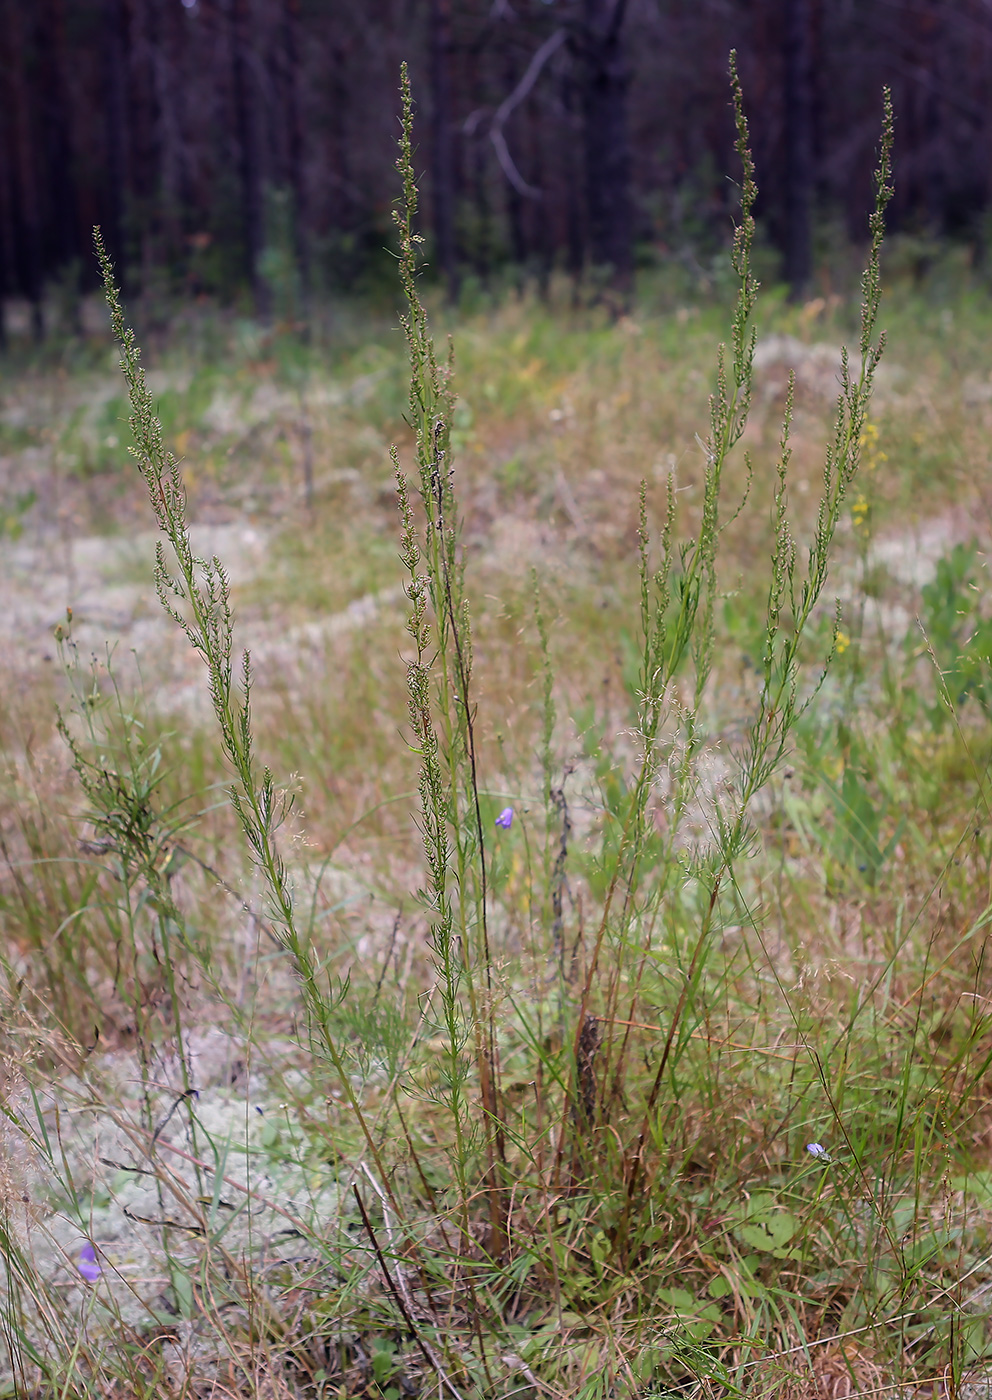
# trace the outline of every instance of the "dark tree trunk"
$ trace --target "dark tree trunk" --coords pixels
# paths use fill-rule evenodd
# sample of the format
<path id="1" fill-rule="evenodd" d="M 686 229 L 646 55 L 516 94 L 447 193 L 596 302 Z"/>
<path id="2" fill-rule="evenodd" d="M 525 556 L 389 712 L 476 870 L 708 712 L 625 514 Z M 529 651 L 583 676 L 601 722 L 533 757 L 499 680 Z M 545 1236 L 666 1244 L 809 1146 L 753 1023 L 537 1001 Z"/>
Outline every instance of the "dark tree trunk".
<path id="1" fill-rule="evenodd" d="M 515 186 L 507 180 L 505 184 L 507 202 L 506 209 L 510 235 L 510 244 L 513 261 L 516 265 L 518 277 L 522 286 L 523 270 L 529 256 L 529 250 L 524 220 L 523 198 Z M 502 81 L 503 91 L 508 94 L 513 92 L 517 85 L 519 75 L 509 43 L 504 46 L 504 59 L 502 67 Z"/>
<path id="2" fill-rule="evenodd" d="M 54 214 L 48 250 L 50 267 L 59 268 L 78 258 L 80 251 L 78 200 L 73 173 L 70 134 L 71 121 L 67 93 L 65 15 L 63 0 L 49 0 L 43 11 L 41 42 L 44 149 L 48 198 L 46 202 Z"/>
<path id="3" fill-rule="evenodd" d="M 585 255 L 585 244 L 580 193 L 581 183 L 574 143 L 581 125 L 577 115 L 576 91 L 573 75 L 566 70 L 562 86 L 562 105 L 565 116 L 564 164 L 566 216 L 567 268 L 572 279 L 574 296 L 578 297 Z"/>
<path id="4" fill-rule="evenodd" d="M 0 106 L 0 350 L 6 349 L 6 320 L 4 312 L 4 302 L 9 293 L 17 291 L 17 276 L 13 216 L 14 206 L 10 160 L 12 146 L 8 112 Z"/>
<path id="5" fill-rule="evenodd" d="M 916 19 L 919 61 L 924 91 L 924 130 L 923 169 L 925 209 L 930 230 L 939 237 L 947 232 L 946 219 L 947 188 L 946 171 L 950 162 L 944 144 L 945 103 L 941 101 L 940 91 L 943 86 L 940 65 L 944 43 L 943 7 L 930 0 L 920 10 Z"/>
<path id="6" fill-rule="evenodd" d="M 534 210 L 534 243 L 536 255 L 538 295 L 545 301 L 549 294 L 555 254 L 554 235 L 551 212 L 542 202 Z M 535 104 L 531 103 L 529 107 L 530 146 L 532 152 L 531 181 L 536 189 L 545 191 L 547 187 L 547 178 L 541 134 L 542 130 Z"/>
<path id="7" fill-rule="evenodd" d="M 103 56 L 105 87 L 104 118 L 104 136 L 106 151 L 106 213 L 104 235 L 108 249 L 116 265 L 119 279 L 123 277 L 125 269 L 124 216 L 127 181 L 126 129 L 127 24 L 124 0 L 104 0 L 103 31 Z"/>
<path id="8" fill-rule="evenodd" d="M 141 281 L 144 295 L 150 291 L 154 283 L 154 270 L 159 260 L 158 218 L 159 214 L 162 154 L 159 114 L 156 104 L 156 85 L 154 71 L 154 17 L 151 11 L 152 0 L 128 0 L 131 22 L 131 45 L 127 95 L 129 112 L 128 139 L 133 158 L 130 168 L 130 188 L 135 216 L 135 230 L 140 241 Z"/>
<path id="9" fill-rule="evenodd" d="M 245 268 L 257 315 L 264 320 L 269 314 L 268 290 L 261 272 L 261 259 L 264 247 L 264 196 L 258 135 L 256 88 L 250 71 L 251 31 L 250 0 L 231 0 L 231 24 L 232 84 L 241 194 L 242 231 L 245 253 Z"/>
<path id="10" fill-rule="evenodd" d="M 631 183 L 631 155 L 628 118 L 628 94 L 630 71 L 623 48 L 623 28 L 626 12 L 626 0 L 582 0 L 582 23 L 578 46 L 584 69 L 582 87 L 585 161 L 590 252 L 594 263 L 610 269 L 613 283 L 625 291 L 630 286 L 633 269 L 633 225 Z"/>
<path id="11" fill-rule="evenodd" d="M 449 300 L 456 301 L 459 289 L 454 227 L 455 205 L 455 172 L 452 133 L 452 113 L 450 67 L 451 43 L 451 0 L 431 0 L 430 53 L 430 75 L 432 98 L 431 128 L 434 225 L 438 264 L 447 284 Z"/>
<path id="12" fill-rule="evenodd" d="M 303 130 L 300 107 L 300 90 L 302 79 L 300 56 L 300 0 L 285 0 L 283 12 L 283 103 L 287 137 L 287 167 L 293 202 L 293 228 L 297 268 L 304 307 L 308 308 L 310 285 L 309 213 L 303 163 Z"/>
<path id="13" fill-rule="evenodd" d="M 9 108 L 12 143 L 12 175 L 11 184 L 16 261 L 19 289 L 30 303 L 32 329 L 35 339 L 41 341 L 44 333 L 43 306 L 42 220 L 39 200 L 38 155 L 25 74 L 25 57 L 29 42 L 23 21 L 22 0 L 6 0 L 4 18 L 8 52 L 4 56 L 9 77 Z"/>
<path id="14" fill-rule="evenodd" d="M 335 201 L 338 211 L 338 227 L 350 233 L 354 230 L 358 205 L 353 177 L 353 146 L 348 118 L 348 111 L 350 51 L 344 44 L 335 44 L 331 50 L 328 80 L 328 99 L 334 118 L 330 133 L 328 154 L 329 172 L 335 191 Z M 346 277 L 349 273 L 348 264 L 339 269 Z"/>
<path id="15" fill-rule="evenodd" d="M 153 0 L 149 21 L 149 32 L 152 42 L 151 58 L 158 118 L 160 161 L 159 212 L 165 243 L 165 256 L 169 259 L 180 258 L 185 252 L 183 237 L 191 199 L 190 162 L 186 140 L 185 97 L 182 75 L 186 66 L 186 11 L 178 5 L 163 5 L 160 0 Z"/>
<path id="16" fill-rule="evenodd" d="M 491 246 L 491 213 L 487 178 L 486 143 L 484 139 L 481 112 L 477 110 L 471 125 L 464 128 L 468 144 L 466 155 L 474 210 L 474 225 L 468 253 L 477 276 L 483 285 L 487 284 L 490 272 Z M 474 96 L 480 89 L 479 49 L 473 46 L 467 52 L 467 91 Z"/>
<path id="17" fill-rule="evenodd" d="M 785 132 L 784 270 L 792 301 L 801 299 L 807 288 L 812 270 L 812 210 L 814 183 L 813 154 L 813 56 L 811 0 L 785 0 L 783 113 Z"/>
<path id="18" fill-rule="evenodd" d="M 488 285 L 490 275 L 492 243 L 491 214 L 487 175 L 486 153 L 482 138 L 476 133 L 471 146 L 471 167 L 474 198 L 476 227 L 472 247 L 473 262 L 476 274 L 483 285 Z"/>

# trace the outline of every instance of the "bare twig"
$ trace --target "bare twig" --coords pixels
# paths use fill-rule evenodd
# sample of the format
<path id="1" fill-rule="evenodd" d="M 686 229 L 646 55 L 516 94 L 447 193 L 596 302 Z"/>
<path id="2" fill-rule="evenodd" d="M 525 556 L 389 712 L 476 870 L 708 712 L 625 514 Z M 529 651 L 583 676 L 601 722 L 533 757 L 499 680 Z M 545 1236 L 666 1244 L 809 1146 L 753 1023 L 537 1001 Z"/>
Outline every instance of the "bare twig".
<path id="1" fill-rule="evenodd" d="M 353 1184 L 353 1191 L 365 1229 L 387 1284 L 421 1353 L 436 1373 L 441 1384 L 449 1390 L 454 1400 L 463 1400 L 462 1395 L 448 1375 L 431 1343 L 423 1337 L 404 1295 L 409 1296 L 405 1281 L 399 1287 L 390 1272 L 386 1260 L 378 1243 L 357 1184 Z M 385 1196 L 366 1168 L 368 1175 L 385 1208 Z M 399 1270 L 398 1277 L 403 1278 Z"/>
<path id="2" fill-rule="evenodd" d="M 566 40 L 567 34 L 563 27 L 551 34 L 534 54 L 524 74 L 514 89 L 496 110 L 491 123 L 489 135 L 501 167 L 508 180 L 521 195 L 535 200 L 543 198 L 543 191 L 527 183 L 521 175 L 510 154 L 502 129 L 515 109 L 526 99 L 536 83 L 545 65 Z"/>

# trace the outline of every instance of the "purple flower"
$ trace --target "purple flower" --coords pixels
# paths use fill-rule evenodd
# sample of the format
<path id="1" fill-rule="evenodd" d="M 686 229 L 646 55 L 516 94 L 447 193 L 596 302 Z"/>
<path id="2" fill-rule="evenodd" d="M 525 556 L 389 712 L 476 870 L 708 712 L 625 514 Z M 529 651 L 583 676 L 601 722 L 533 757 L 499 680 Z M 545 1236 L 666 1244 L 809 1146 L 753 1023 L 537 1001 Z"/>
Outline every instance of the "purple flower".
<path id="1" fill-rule="evenodd" d="M 103 1271 L 97 1260 L 95 1247 L 91 1242 L 87 1242 L 81 1249 L 77 1263 L 78 1269 L 83 1278 L 92 1283 L 98 1280 Z"/>
<path id="2" fill-rule="evenodd" d="M 501 812 L 495 821 L 495 826 L 508 830 L 512 825 L 515 810 L 511 807 L 506 807 Z"/>
<path id="3" fill-rule="evenodd" d="M 827 1151 L 823 1145 L 817 1142 L 808 1143 L 806 1147 L 807 1152 L 816 1159 L 825 1162 L 830 1162 L 830 1157 Z"/>

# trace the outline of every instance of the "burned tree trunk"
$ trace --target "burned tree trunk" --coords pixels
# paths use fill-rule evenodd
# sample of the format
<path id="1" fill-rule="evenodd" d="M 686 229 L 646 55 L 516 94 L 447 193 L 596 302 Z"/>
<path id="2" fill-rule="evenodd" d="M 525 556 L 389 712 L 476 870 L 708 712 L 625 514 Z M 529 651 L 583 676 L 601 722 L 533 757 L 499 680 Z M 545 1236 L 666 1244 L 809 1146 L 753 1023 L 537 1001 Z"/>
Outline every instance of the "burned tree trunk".
<path id="1" fill-rule="evenodd" d="M 261 261 L 264 246 L 264 220 L 263 185 L 258 134 L 256 88 L 250 69 L 251 27 L 250 0 L 231 0 L 231 33 L 232 87 L 237 141 L 246 271 L 257 316 L 267 318 L 269 310 L 268 290 L 262 274 Z"/>
<path id="2" fill-rule="evenodd" d="M 593 263 L 610 269 L 612 282 L 625 291 L 630 286 L 633 270 L 633 220 L 631 182 L 631 153 L 628 118 L 628 93 L 630 73 L 623 46 L 623 28 L 626 12 L 626 0 L 582 0 L 582 18 L 575 43 L 583 67 L 582 98 L 589 246 Z"/>
<path id="3" fill-rule="evenodd" d="M 7 0 L 4 14 L 7 48 L 4 57 L 10 80 L 9 96 L 12 166 L 11 192 L 14 220 L 14 256 L 17 268 L 19 289 L 30 303 L 32 331 L 36 340 L 42 340 L 44 332 L 43 304 L 42 223 L 39 194 L 38 151 L 25 73 L 24 55 L 28 44 L 22 8 L 17 0 Z"/>
<path id="4" fill-rule="evenodd" d="M 811 0 L 785 0 L 783 113 L 785 132 L 784 270 L 792 301 L 800 299 L 806 290 L 812 270 L 813 134 L 813 68 Z"/>
<path id="5" fill-rule="evenodd" d="M 287 137 L 287 168 L 293 203 L 293 233 L 298 276 L 305 314 L 309 308 L 310 274 L 309 214 L 303 163 L 303 128 L 300 105 L 301 69 L 300 16 L 300 0 L 285 0 L 283 15 L 283 80 L 284 84 L 283 103 Z"/>
<path id="6" fill-rule="evenodd" d="M 47 179 L 48 207 L 58 212 L 52 221 L 48 250 L 50 264 L 59 269 L 79 257 L 81 251 L 78 206 L 71 147 L 71 119 L 67 89 L 67 67 L 66 22 L 64 0 L 50 0 L 41 12 L 42 27 L 40 36 L 41 76 L 40 86 L 43 96 L 43 140 Z"/>
<path id="7" fill-rule="evenodd" d="M 507 179 L 506 184 L 506 214 L 509 231 L 511 255 L 520 280 L 529 257 L 529 248 L 524 219 L 523 199 L 517 185 Z M 510 95 L 517 89 L 519 77 L 513 52 L 508 41 L 504 40 L 501 77 L 505 92 Z"/>
<path id="8" fill-rule="evenodd" d="M 106 213 L 104 237 L 120 278 L 125 273 L 124 216 L 127 165 L 125 139 L 127 128 L 126 76 L 127 68 L 127 29 L 123 0 L 104 0 L 103 23 L 103 54 L 105 89 L 104 118 L 104 136 L 106 151 Z"/>
<path id="9" fill-rule="evenodd" d="M 14 203 L 10 162 L 11 143 L 7 126 L 7 112 L 0 107 L 0 351 L 5 350 L 7 345 L 4 300 L 6 296 L 19 290 L 15 249 L 14 218 Z"/>
<path id="10" fill-rule="evenodd" d="M 577 111 L 576 92 L 573 75 L 566 70 L 561 87 L 561 102 L 564 115 L 567 138 L 564 144 L 566 208 L 567 268 L 573 284 L 573 296 L 578 296 L 585 258 L 585 245 L 581 196 L 581 179 L 572 139 L 573 133 L 577 134 L 581 124 Z"/>
<path id="11" fill-rule="evenodd" d="M 457 300 L 459 286 L 455 242 L 455 173 L 452 134 L 452 115 L 450 65 L 451 43 L 451 0 L 431 0 L 430 73 L 432 100 L 431 125 L 434 224 L 438 263 L 447 283 L 449 299 Z"/>

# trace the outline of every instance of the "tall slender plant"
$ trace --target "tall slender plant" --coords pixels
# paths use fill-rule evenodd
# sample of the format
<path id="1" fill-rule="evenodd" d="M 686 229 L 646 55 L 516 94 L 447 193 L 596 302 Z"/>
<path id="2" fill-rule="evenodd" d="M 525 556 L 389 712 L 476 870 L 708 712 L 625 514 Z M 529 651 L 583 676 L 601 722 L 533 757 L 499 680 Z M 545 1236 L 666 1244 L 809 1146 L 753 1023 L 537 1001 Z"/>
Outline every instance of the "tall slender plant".
<path id="1" fill-rule="evenodd" d="M 366 1119 L 333 1027 L 334 1003 L 346 988 L 332 988 L 322 977 L 315 951 L 298 926 L 292 882 L 279 848 L 278 831 L 289 814 L 291 799 L 278 792 L 271 769 L 257 762 L 251 709 L 252 671 L 250 653 L 241 654 L 240 676 L 236 676 L 234 626 L 229 575 L 217 555 L 208 560 L 194 554 L 187 513 L 187 499 L 176 456 L 166 448 L 132 328 L 126 324 L 112 265 L 98 227 L 93 237 L 130 404 L 131 451 L 144 481 L 161 537 L 156 546 L 155 582 L 160 602 L 206 666 L 210 696 L 222 743 L 233 777 L 229 796 L 266 895 L 272 927 L 299 980 L 314 1049 L 331 1064 L 382 1177 L 387 1180 L 377 1142 Z M 165 547 L 170 547 L 175 564 L 169 562 Z"/>
<path id="2" fill-rule="evenodd" d="M 402 557 L 409 576 L 407 592 L 413 607 L 409 628 L 418 653 L 408 666 L 411 722 L 422 762 L 420 786 L 425 844 L 430 875 L 431 938 L 440 981 L 447 1048 L 446 1092 L 455 1128 L 455 1169 L 463 1202 L 468 1200 L 467 1147 L 463 1093 L 462 1042 L 466 1034 L 474 1049 L 483 1117 L 481 1128 L 489 1181 L 494 1250 L 499 1253 L 503 1229 L 499 1172 L 505 1164 L 506 1147 L 500 1095 L 499 1049 L 496 1035 L 494 970 L 488 923 L 487 854 L 480 793 L 475 704 L 472 689 L 472 635 L 450 449 L 453 357 L 440 366 L 417 284 L 419 235 L 414 228 L 419 203 L 412 158 L 413 102 L 406 64 L 401 69 L 402 121 L 398 165 L 403 197 L 395 213 L 400 248 L 399 271 L 407 309 L 402 317 L 411 367 L 409 406 L 416 437 L 415 462 L 423 535 L 421 546 L 407 484 L 397 462 L 395 466 L 402 519 Z M 467 1026 L 461 1013 L 461 1003 L 467 1004 Z"/>

